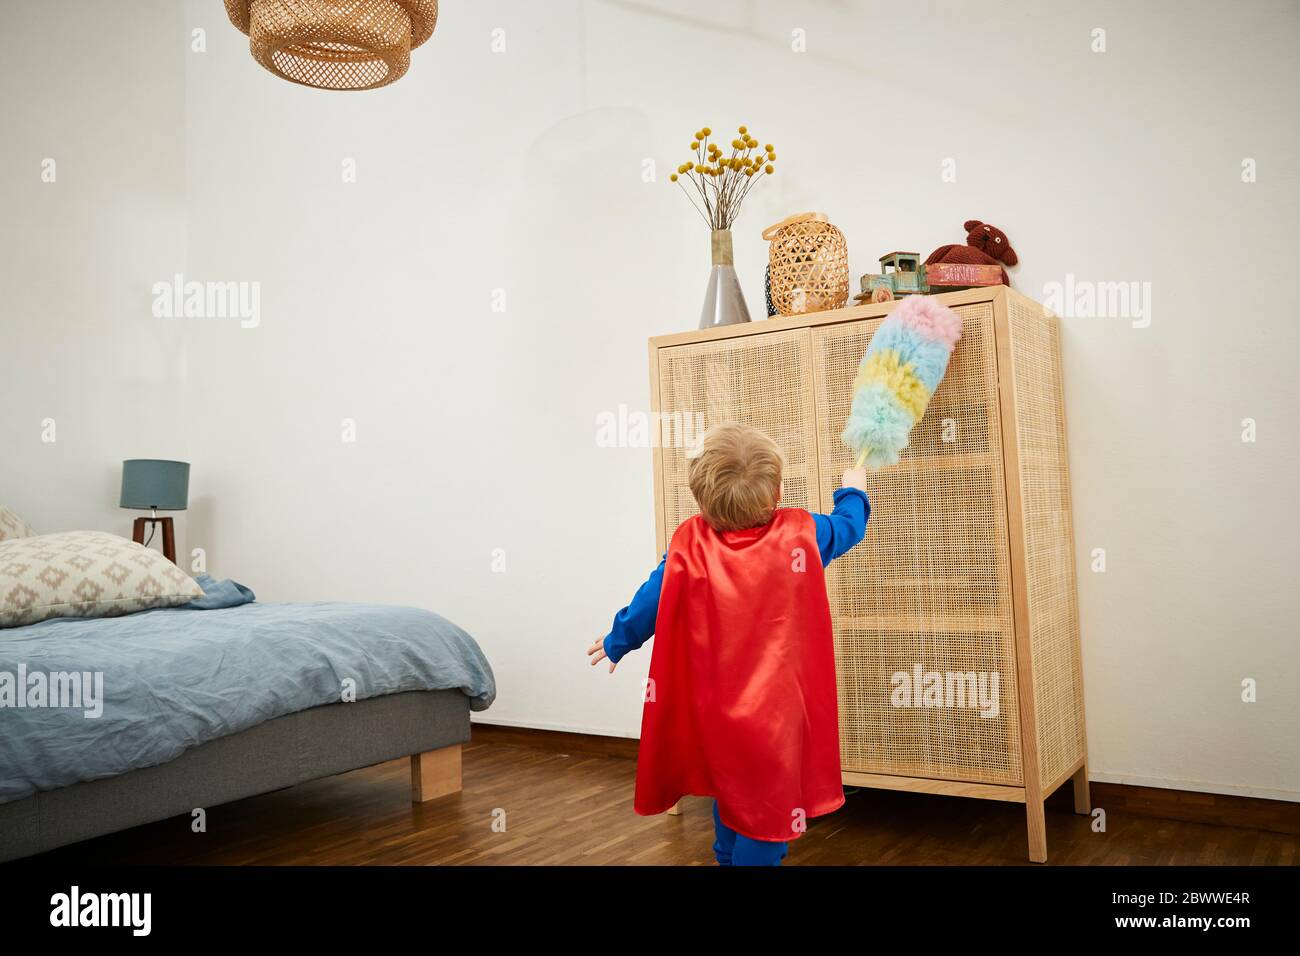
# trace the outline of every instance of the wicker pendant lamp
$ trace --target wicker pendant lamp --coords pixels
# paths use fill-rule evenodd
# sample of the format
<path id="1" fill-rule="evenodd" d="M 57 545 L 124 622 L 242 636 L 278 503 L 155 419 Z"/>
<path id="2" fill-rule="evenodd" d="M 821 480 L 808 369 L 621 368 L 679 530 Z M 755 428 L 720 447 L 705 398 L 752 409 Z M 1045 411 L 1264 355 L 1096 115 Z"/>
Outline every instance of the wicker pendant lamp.
<path id="1" fill-rule="evenodd" d="M 252 56 L 266 69 L 292 82 L 328 90 L 365 90 L 387 85 L 399 79 L 409 68 L 410 50 L 425 42 L 433 32 L 438 15 L 438 0 L 224 0 L 230 21 L 249 37 Z"/>

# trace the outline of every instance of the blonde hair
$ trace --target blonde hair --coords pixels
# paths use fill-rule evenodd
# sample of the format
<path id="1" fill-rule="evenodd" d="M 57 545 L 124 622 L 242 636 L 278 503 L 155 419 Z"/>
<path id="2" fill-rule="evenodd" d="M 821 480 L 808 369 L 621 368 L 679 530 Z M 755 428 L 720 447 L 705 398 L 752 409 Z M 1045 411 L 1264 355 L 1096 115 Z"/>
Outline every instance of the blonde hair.
<path id="1" fill-rule="evenodd" d="M 706 521 L 717 531 L 732 531 L 760 526 L 769 522 L 779 500 L 784 458 L 776 443 L 761 431 L 741 424 L 727 423 L 709 430 L 704 436 L 697 452 L 690 462 L 688 480 L 690 489 Z"/>

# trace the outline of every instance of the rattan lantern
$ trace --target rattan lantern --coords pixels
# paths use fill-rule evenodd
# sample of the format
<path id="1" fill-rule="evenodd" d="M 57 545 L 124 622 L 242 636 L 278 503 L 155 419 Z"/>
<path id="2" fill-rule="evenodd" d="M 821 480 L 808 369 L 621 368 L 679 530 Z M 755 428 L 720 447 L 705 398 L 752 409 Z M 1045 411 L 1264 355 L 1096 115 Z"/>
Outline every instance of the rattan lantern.
<path id="1" fill-rule="evenodd" d="M 793 215 L 763 231 L 763 238 L 769 241 L 770 298 L 777 311 L 784 316 L 841 308 L 847 304 L 849 293 L 849 277 L 847 243 L 842 233 L 821 213 L 810 212 Z"/>
<path id="2" fill-rule="evenodd" d="M 438 0 L 224 0 L 230 21 L 250 38 L 250 50 L 255 60 L 276 75 L 296 83 L 327 90 L 365 90 L 390 84 L 404 75 L 409 66 L 410 50 L 425 42 L 433 33 L 438 13 Z"/>

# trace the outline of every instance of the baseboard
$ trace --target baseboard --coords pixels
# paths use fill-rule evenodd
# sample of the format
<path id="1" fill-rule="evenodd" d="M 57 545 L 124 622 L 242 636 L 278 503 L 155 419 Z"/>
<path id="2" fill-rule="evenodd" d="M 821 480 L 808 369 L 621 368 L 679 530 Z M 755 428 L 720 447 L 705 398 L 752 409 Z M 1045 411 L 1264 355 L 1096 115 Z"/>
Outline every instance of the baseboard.
<path id="1" fill-rule="evenodd" d="M 1211 825 L 1249 828 L 1292 835 L 1300 835 L 1300 803 L 1245 796 L 1170 789 L 1159 787 L 1091 781 L 1090 786 L 1091 803 L 1094 808 L 1101 807 L 1109 813 L 1119 812 L 1150 817 Z M 1065 785 L 1055 797 L 1063 797 L 1066 808 L 1071 806 L 1070 788 Z"/>
<path id="2" fill-rule="evenodd" d="M 1114 773 L 1102 770 L 1090 773 L 1090 780 L 1118 785 L 1234 796 L 1286 802 L 1300 803 L 1300 793 L 1279 789 L 1237 785 L 1228 783 L 1148 777 L 1127 773 Z"/>
<path id="3" fill-rule="evenodd" d="M 574 724 L 531 721 L 523 721 L 501 718 L 494 714 L 486 718 L 471 714 L 471 726 L 484 726 L 505 727 L 529 730 L 537 730 L 621 739 L 627 739 L 635 741 L 640 738 L 638 734 L 617 731 L 604 727 L 597 727 Z"/>
<path id="4" fill-rule="evenodd" d="M 1160 819 L 1167 819 L 1210 825 L 1248 828 L 1300 836 L 1300 803 L 1249 796 L 1173 789 L 1156 786 L 1114 783 L 1094 780 L 1089 783 L 1093 808 Z M 473 744 L 525 747 L 565 753 L 582 753 L 626 759 L 636 759 L 639 739 L 480 722 L 475 720 L 472 727 Z M 1047 800 L 1048 808 L 1072 810 L 1072 792 L 1068 782 Z"/>
<path id="5" fill-rule="evenodd" d="M 496 745 L 527 747 L 565 753 L 584 753 L 628 759 L 636 759 L 639 743 L 639 739 L 514 726 L 473 721 L 471 744 L 486 743 Z"/>

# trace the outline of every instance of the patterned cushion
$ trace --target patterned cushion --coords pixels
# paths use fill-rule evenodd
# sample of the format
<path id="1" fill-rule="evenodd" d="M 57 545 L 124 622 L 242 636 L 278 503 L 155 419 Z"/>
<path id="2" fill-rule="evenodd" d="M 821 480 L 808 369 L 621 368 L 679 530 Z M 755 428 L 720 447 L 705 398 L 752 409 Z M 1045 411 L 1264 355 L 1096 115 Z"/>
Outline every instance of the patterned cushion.
<path id="1" fill-rule="evenodd" d="M 20 538 L 30 537 L 35 535 L 34 529 L 23 519 L 15 513 L 0 505 L 0 542 Z"/>
<path id="2" fill-rule="evenodd" d="M 26 625 L 57 617 L 114 617 L 152 608 L 182 605 L 204 594 L 196 582 L 158 552 L 106 532 L 78 531 L 0 541 L 0 628 Z"/>

